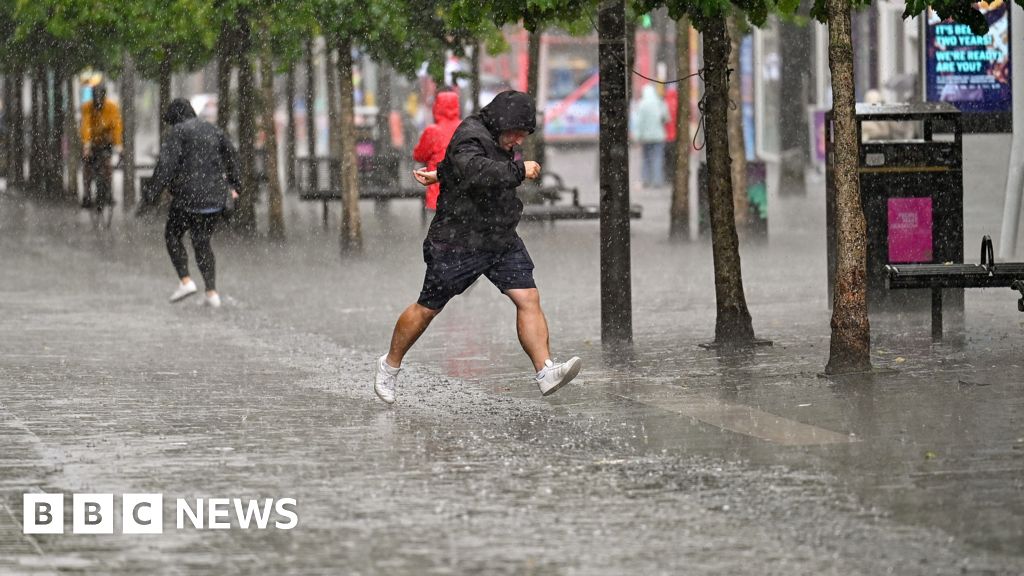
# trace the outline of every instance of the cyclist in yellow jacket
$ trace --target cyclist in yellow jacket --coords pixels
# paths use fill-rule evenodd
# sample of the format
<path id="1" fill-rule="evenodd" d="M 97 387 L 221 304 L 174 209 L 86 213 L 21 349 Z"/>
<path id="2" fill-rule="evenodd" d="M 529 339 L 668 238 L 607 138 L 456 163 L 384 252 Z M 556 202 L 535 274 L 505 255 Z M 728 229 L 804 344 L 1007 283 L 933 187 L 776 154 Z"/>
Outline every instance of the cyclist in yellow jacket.
<path id="1" fill-rule="evenodd" d="M 81 137 L 83 149 L 83 177 L 85 190 L 82 205 L 86 209 L 93 205 L 92 184 L 95 180 L 97 197 L 103 202 L 112 204 L 112 158 L 115 151 L 120 154 L 122 143 L 122 119 L 118 106 L 106 98 L 106 86 L 101 83 L 93 86 L 91 102 L 84 103 L 81 110 Z"/>

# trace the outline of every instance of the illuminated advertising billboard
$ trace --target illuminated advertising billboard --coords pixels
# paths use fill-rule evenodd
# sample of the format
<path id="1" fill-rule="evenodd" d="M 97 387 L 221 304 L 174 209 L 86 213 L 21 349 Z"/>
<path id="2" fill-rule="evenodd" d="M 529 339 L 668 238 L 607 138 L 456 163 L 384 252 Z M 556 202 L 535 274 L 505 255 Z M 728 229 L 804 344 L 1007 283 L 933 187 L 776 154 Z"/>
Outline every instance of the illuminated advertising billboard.
<path id="1" fill-rule="evenodd" d="M 978 132 L 1010 131 L 1012 95 L 1011 86 L 1010 5 L 1003 0 L 988 3 L 982 2 L 977 5 L 990 25 L 988 33 L 981 36 L 973 34 L 967 25 L 941 19 L 929 9 L 925 37 L 925 89 L 927 102 L 952 102 L 964 115 L 964 126 L 966 130 Z"/>

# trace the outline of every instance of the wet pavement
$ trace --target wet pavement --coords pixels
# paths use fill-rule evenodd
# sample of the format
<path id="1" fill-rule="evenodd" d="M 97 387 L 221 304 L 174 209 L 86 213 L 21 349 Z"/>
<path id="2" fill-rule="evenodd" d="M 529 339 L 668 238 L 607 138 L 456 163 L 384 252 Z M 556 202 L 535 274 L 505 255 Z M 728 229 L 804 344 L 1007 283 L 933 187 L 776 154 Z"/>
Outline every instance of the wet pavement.
<path id="1" fill-rule="evenodd" d="M 161 224 L 117 217 L 112 231 L 95 231 L 83 213 L 25 202 L 13 191 L 0 195 L 0 246 L 5 272 L 0 282 L 0 573 L 379 574 L 1024 574 L 1024 319 L 1010 290 L 969 290 L 962 330 L 933 345 L 924 315 L 874 318 L 873 347 L 877 375 L 836 381 L 818 377 L 827 359 L 829 314 L 825 290 L 824 197 L 818 178 L 806 198 L 772 197 L 769 244 L 743 246 L 746 292 L 757 332 L 776 344 L 743 354 L 724 354 L 699 347 L 713 338 L 714 298 L 709 244 L 667 242 L 668 190 L 634 190 L 646 213 L 632 228 L 635 345 L 627 351 L 601 348 L 596 221 L 520 225 L 533 258 L 556 356 L 583 356 L 585 369 L 574 385 L 542 400 L 515 335 L 513 306 L 484 280 L 450 305 L 407 357 L 396 405 L 388 409 L 370 391 L 371 363 L 385 348 L 396 316 L 418 293 L 423 271 L 419 244 L 425 231 L 415 202 L 363 203 L 365 251 L 339 256 L 335 204 L 330 230 L 320 229 L 320 204 L 287 203 L 288 243 L 217 237 L 218 283 L 227 304 L 219 310 L 165 303 L 175 281 L 163 247 Z M 165 505 L 163 535 L 22 535 L 22 493 L 42 492 L 163 493 Z M 300 523 L 294 530 L 176 530 L 174 498 L 296 498 Z M 993 137 L 966 147 L 966 250 L 969 260 L 982 233 L 998 236 L 1005 159 L 986 154 L 1003 141 Z M 597 202 L 595 150 L 555 154 L 551 166 L 581 188 L 583 202 Z"/>

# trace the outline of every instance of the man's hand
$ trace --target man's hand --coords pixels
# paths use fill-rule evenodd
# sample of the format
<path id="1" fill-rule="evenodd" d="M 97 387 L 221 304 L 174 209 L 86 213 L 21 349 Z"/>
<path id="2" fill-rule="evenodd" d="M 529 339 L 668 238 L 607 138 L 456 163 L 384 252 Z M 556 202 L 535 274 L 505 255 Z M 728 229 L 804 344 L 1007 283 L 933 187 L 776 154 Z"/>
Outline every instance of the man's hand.
<path id="1" fill-rule="evenodd" d="M 237 200 L 239 197 L 239 193 L 234 189 L 233 189 L 229 192 L 231 192 L 231 196 L 233 200 Z"/>
<path id="2" fill-rule="evenodd" d="M 422 186 L 428 186 L 438 182 L 437 171 L 429 171 L 425 169 L 413 170 L 414 177 Z"/>
<path id="3" fill-rule="evenodd" d="M 541 171 L 541 167 L 538 162 L 532 161 L 524 161 L 525 177 L 529 179 L 536 179 L 540 177 Z"/>
<path id="4" fill-rule="evenodd" d="M 91 151 L 91 144 L 88 142 L 84 142 L 82 146 L 82 156 L 87 159 L 90 157 Z"/>

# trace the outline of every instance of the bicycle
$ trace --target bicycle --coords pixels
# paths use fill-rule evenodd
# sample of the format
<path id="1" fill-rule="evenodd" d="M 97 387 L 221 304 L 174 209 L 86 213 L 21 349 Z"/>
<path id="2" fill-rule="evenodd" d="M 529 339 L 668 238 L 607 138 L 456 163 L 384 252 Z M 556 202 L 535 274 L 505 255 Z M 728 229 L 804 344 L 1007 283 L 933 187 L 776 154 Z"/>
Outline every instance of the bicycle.
<path id="1" fill-rule="evenodd" d="M 111 163 L 113 152 L 110 148 L 102 148 L 87 154 L 84 158 L 84 180 L 86 197 L 93 200 L 83 205 L 89 212 L 93 228 L 111 228 L 113 210 L 115 203 L 113 196 L 112 185 L 113 180 L 112 176 L 114 168 Z M 90 190 L 95 183 L 95 190 Z"/>

